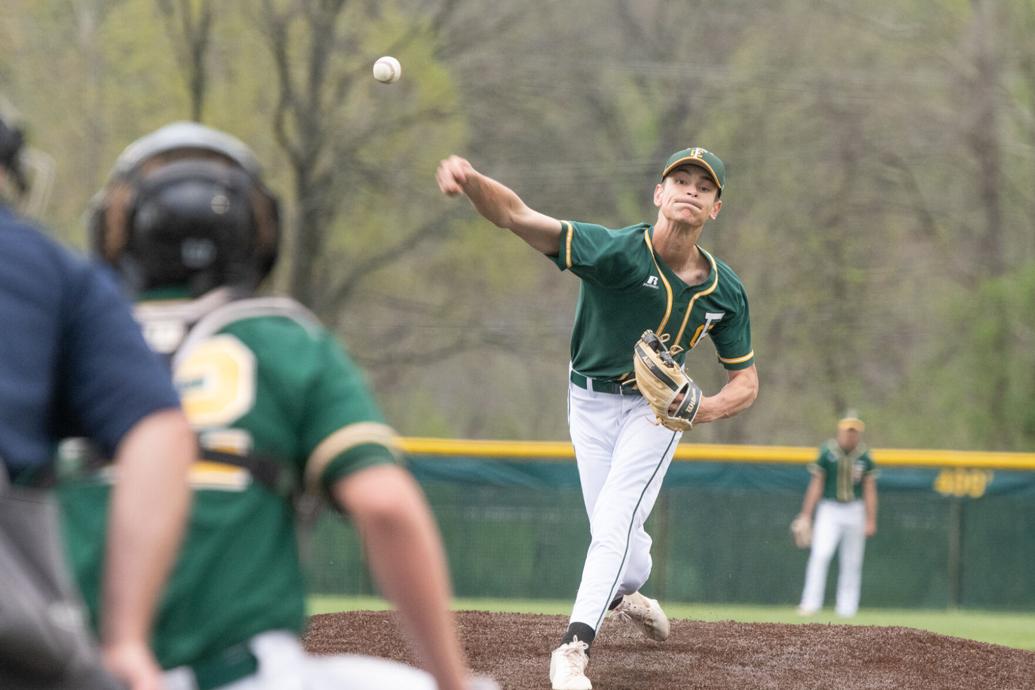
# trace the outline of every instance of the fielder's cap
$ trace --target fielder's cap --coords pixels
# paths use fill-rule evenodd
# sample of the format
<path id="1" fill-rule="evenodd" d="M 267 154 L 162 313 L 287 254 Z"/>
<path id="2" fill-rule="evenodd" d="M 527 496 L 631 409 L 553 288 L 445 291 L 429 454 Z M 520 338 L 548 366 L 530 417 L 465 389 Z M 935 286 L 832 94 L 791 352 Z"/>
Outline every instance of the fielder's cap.
<path id="1" fill-rule="evenodd" d="M 685 165 L 694 165 L 704 168 L 709 174 L 721 192 L 725 184 L 726 173 L 724 164 L 720 158 L 706 149 L 699 147 L 691 147 L 673 153 L 667 160 L 661 175 L 662 180 L 675 169 Z"/>
<path id="2" fill-rule="evenodd" d="M 850 410 L 838 421 L 838 429 L 854 430 L 860 432 L 864 431 L 865 425 L 858 415 L 855 411 Z"/>

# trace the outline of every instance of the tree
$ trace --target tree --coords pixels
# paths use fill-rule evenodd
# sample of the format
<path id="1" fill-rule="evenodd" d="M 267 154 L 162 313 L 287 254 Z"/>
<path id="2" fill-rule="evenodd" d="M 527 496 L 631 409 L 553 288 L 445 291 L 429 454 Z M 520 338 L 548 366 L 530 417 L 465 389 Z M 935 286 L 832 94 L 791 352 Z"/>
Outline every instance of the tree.
<path id="1" fill-rule="evenodd" d="M 203 120 L 206 89 L 207 73 L 205 59 L 210 42 L 214 11 L 211 0 L 155 0 L 163 19 L 177 63 L 185 76 L 190 100 L 191 119 L 198 122 Z"/>

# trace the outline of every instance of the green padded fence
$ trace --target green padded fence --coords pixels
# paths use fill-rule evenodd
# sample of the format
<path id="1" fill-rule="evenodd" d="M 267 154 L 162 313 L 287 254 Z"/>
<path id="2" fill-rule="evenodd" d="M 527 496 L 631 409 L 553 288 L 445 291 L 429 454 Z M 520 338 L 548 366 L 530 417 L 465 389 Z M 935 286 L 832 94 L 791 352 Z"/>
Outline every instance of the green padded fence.
<path id="1" fill-rule="evenodd" d="M 936 451 L 910 466 L 890 452 L 874 453 L 881 470 L 878 482 L 880 501 L 878 534 L 868 541 L 863 576 L 862 607 L 967 607 L 987 609 L 1035 610 L 1035 472 L 1008 468 L 1023 466 L 1026 458 L 969 458 L 947 453 L 945 467 L 938 468 Z M 573 459 L 563 457 L 563 446 L 528 445 L 528 460 L 520 459 L 521 443 L 490 450 L 500 457 L 471 457 L 410 452 L 410 468 L 427 493 L 445 541 L 457 597 L 574 599 L 588 542 L 588 527 Z M 792 547 L 787 526 L 799 508 L 808 477 L 804 467 L 812 449 L 781 449 L 780 460 L 745 462 L 727 454 L 719 462 L 684 456 L 672 464 L 647 528 L 653 539 L 654 570 L 645 591 L 666 601 L 795 605 L 800 595 L 807 553 Z M 309 543 L 307 569 L 312 592 L 330 594 L 375 594 L 354 530 L 330 512 L 319 521 Z M 827 601 L 833 598 L 836 558 L 831 567 Z"/>

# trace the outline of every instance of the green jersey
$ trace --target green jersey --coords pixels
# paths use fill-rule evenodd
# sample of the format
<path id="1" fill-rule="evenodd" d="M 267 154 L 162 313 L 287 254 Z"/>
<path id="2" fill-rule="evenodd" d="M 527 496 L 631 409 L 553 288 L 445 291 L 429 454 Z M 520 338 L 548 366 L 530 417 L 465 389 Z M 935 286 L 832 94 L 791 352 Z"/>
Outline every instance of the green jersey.
<path id="1" fill-rule="evenodd" d="M 754 363 L 747 296 L 739 277 L 723 262 L 701 249 L 711 266 L 707 279 L 697 285 L 687 285 L 657 255 L 653 246 L 653 226 L 640 224 L 616 230 L 593 224 L 564 221 L 560 250 L 553 260 L 563 270 L 570 270 L 582 280 L 571 342 L 571 362 L 574 370 L 593 379 L 616 380 L 627 378 L 632 372 L 632 346 L 646 329 L 670 336 L 668 347 L 680 346 L 685 350 L 676 357 L 682 364 L 688 351 L 694 348 L 707 336 L 713 341 L 721 364 L 731 370 L 747 368 Z"/>
<path id="2" fill-rule="evenodd" d="M 186 412 L 198 434 L 200 446 L 217 451 L 261 457 L 287 470 L 284 475 L 314 491 L 325 491 L 339 479 L 361 468 L 397 460 L 395 434 L 385 425 L 359 370 L 329 333 L 304 309 L 287 299 L 254 299 L 232 302 L 207 315 L 190 332 L 173 361 L 174 377 Z M 276 629 L 301 631 L 304 624 L 304 591 L 296 541 L 293 501 L 289 491 L 275 491 L 241 466 L 199 460 L 190 474 L 195 491 L 188 531 L 155 620 L 154 648 L 162 667 L 169 668 L 209 658 L 261 632 Z M 59 489 L 70 560 L 96 624 L 111 470 L 64 482 Z M 146 334 L 175 332 L 177 305 L 144 304 L 137 310 Z"/>
<path id="3" fill-rule="evenodd" d="M 824 480 L 823 498 L 843 502 L 850 502 L 860 498 L 863 477 L 876 476 L 876 466 L 864 444 L 859 443 L 850 453 L 843 450 L 836 440 L 830 439 L 821 448 L 818 458 L 807 467 L 812 474 L 822 473 Z"/>

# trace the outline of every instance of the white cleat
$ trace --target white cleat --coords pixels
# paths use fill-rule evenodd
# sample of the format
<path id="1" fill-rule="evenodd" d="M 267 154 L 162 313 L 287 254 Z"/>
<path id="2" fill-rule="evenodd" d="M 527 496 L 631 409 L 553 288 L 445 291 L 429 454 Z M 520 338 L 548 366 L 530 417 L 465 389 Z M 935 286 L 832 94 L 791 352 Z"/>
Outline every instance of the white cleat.
<path id="1" fill-rule="evenodd" d="M 670 622 L 657 601 L 636 592 L 624 596 L 621 603 L 614 609 L 613 613 L 618 619 L 631 622 L 639 626 L 644 634 L 649 638 L 656 641 L 665 641 L 670 635 Z"/>
<path id="2" fill-rule="evenodd" d="M 550 677 L 552 690 L 592 690 L 592 685 L 585 672 L 588 661 L 587 649 L 589 645 L 575 637 L 572 642 L 563 644 L 552 652 L 550 667 Z"/>

